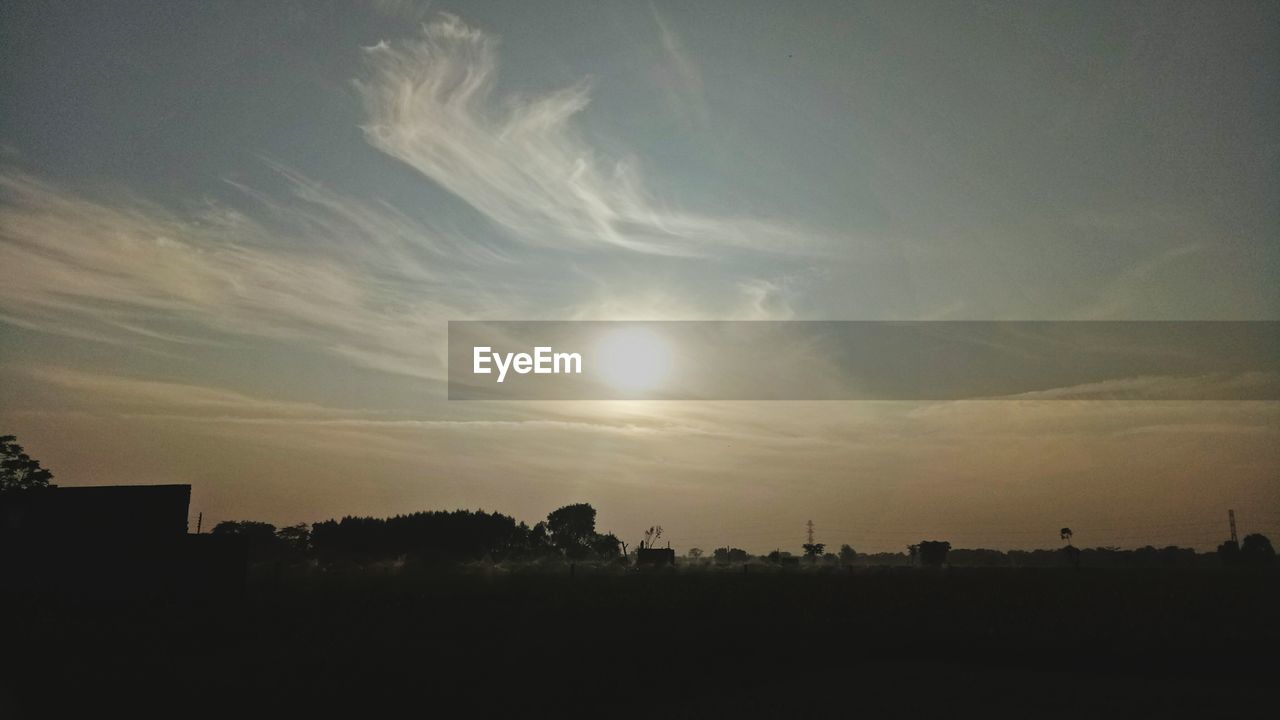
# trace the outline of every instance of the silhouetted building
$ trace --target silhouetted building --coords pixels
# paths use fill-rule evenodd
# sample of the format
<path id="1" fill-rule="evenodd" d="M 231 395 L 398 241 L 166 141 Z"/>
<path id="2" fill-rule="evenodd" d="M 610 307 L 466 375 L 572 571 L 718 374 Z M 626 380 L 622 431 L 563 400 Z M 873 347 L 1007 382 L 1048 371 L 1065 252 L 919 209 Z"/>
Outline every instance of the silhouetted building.
<path id="1" fill-rule="evenodd" d="M 243 585 L 246 562 L 245 544 L 241 538 L 187 535 L 187 522 L 191 487 L 187 485 L 58 487 L 0 493 L 0 582 L 9 587 L 121 593 L 156 590 L 237 590 Z"/>
<path id="2" fill-rule="evenodd" d="M 675 553 L 673 549 L 669 548 L 641 548 L 636 551 L 636 566 L 652 567 L 675 566 Z"/>
<path id="3" fill-rule="evenodd" d="M 191 487 L 187 485 L 153 485 L 149 486 L 113 486 L 57 487 L 0 494 L 0 538 L 63 542 L 80 540 L 96 542 L 112 542 L 121 540 L 155 542 L 176 541 L 186 535 Z"/>

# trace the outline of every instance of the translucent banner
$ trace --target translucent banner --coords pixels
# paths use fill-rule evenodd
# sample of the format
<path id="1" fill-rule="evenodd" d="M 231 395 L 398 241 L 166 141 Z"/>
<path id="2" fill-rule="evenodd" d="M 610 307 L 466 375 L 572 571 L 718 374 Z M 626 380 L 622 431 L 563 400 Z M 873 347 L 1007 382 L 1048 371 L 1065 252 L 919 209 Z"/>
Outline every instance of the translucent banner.
<path id="1" fill-rule="evenodd" d="M 1280 322 L 1270 321 L 1062 321 L 934 321 L 912 322 L 844 321 L 453 321 L 449 323 L 448 391 L 450 400 L 950 400 L 985 399 L 1280 400 Z"/>

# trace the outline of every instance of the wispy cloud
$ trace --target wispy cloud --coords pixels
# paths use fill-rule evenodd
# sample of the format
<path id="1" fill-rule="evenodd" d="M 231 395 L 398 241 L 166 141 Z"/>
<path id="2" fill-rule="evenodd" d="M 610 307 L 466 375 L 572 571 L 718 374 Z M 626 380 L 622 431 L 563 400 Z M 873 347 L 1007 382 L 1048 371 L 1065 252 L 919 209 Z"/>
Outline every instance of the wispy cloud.
<path id="1" fill-rule="evenodd" d="M 307 419 L 325 419 L 362 414 L 347 410 L 337 410 L 312 403 L 262 399 L 234 391 L 182 383 L 124 377 L 88 372 L 62 367 L 42 367 L 19 369 L 28 379 L 77 393 L 86 398 L 88 406 L 172 414 L 178 412 L 203 413 L 217 417 L 227 416 L 269 418 L 294 420 Z"/>
<path id="2" fill-rule="evenodd" d="M 792 319 L 796 314 L 790 303 L 791 289 L 794 278 L 784 278 L 774 279 L 756 278 L 740 282 L 740 290 L 747 300 L 748 316 L 744 319 L 773 320 L 781 320 Z"/>
<path id="3" fill-rule="evenodd" d="M 125 418 L 169 419 L 192 422 L 323 427 L 361 429 L 371 432 L 430 431 L 491 432 L 548 431 L 635 436 L 666 435 L 682 437 L 705 435 L 731 437 L 728 430 L 694 418 L 679 423 L 658 413 L 603 413 L 593 410 L 593 403 L 503 409 L 496 415 L 490 407 L 465 406 L 430 417 L 399 411 L 384 411 L 326 406 L 314 403 L 268 398 L 209 386 L 83 371 L 66 367 L 19 367 L 3 369 L 31 381 L 63 391 L 78 399 L 70 409 L 59 409 L 56 413 L 77 413 L 83 409 Z"/>
<path id="4" fill-rule="evenodd" d="M 269 158 L 262 158 L 280 184 L 225 179 L 231 199 L 175 206 L 116 192 L 107 200 L 90 188 L 70 188 L 0 165 L 0 262 L 8 271 L 0 290 L 0 322 L 83 340 L 121 344 L 158 355 L 190 355 L 195 347 L 267 340 L 343 358 L 355 365 L 429 379 L 443 377 L 445 320 L 466 317 L 748 317 L 791 312 L 780 286 L 758 278 L 757 255 L 814 250 L 813 235 L 757 219 L 697 214 L 678 209 L 646 190 L 633 162 L 604 160 L 574 128 L 572 118 L 589 103 L 588 81 L 539 96 L 493 97 L 498 64 L 495 37 L 446 15 L 411 38 L 367 49 L 367 74 L 357 84 L 366 115 L 365 138 L 376 149 L 403 161 L 508 231 L 464 236 L 378 198 L 355 197 Z M 655 271 L 671 277 L 697 277 L 697 283 L 655 282 Z M 678 42 L 669 36 L 663 43 L 678 56 Z M 769 272 L 785 272 L 775 260 Z"/>
<path id="5" fill-rule="evenodd" d="M 690 119 L 698 126 L 704 127 L 710 124 L 710 110 L 706 97 L 701 71 L 687 51 L 680 36 L 656 7 L 651 6 L 664 57 L 659 83 L 672 110 Z"/>
<path id="6" fill-rule="evenodd" d="M 1120 399 L 1143 400 L 1201 400 L 1206 398 L 1228 400 L 1235 398 L 1242 400 L 1269 399 L 1277 396 L 1276 390 L 1280 385 L 1280 374 L 1272 372 L 1247 372 L 1243 373 L 1217 373 L 1183 377 L 1165 376 L 1143 376 L 1115 379 L 1011 396 L 1018 399 L 1054 399 L 1103 400 Z"/>
<path id="7" fill-rule="evenodd" d="M 260 194 L 268 219 L 257 219 L 226 207 L 212 207 L 184 216 L 144 201 L 106 204 L 17 172 L 0 173 L 0 264 L 11 270 L 0 288 L 0 310 L 16 324 L 73 337 L 152 344 L 171 351 L 175 345 L 216 342 L 218 337 L 254 337 L 285 341 L 391 371 L 427 377 L 437 376 L 439 349 L 430 341 L 443 332 L 442 319 L 460 311 L 450 302 L 465 302 L 466 290 L 443 293 L 442 274 L 432 261 L 448 251 L 452 268 L 467 264 L 467 252 L 454 253 L 428 230 L 387 208 L 375 208 L 287 175 L 296 197 L 288 204 Z"/>
<path id="8" fill-rule="evenodd" d="M 1204 253 L 1205 248 L 1199 243 L 1187 243 L 1179 245 L 1138 261 L 1131 266 L 1118 272 L 1106 285 L 1101 288 L 1096 299 L 1079 310 L 1074 314 L 1081 319 L 1111 319 L 1131 316 L 1134 307 L 1143 307 L 1144 301 L 1154 288 L 1160 287 L 1155 281 L 1161 273 L 1193 256 Z"/>
<path id="9" fill-rule="evenodd" d="M 493 97 L 498 67 L 497 38 L 448 15 L 426 26 L 419 38 L 380 43 L 367 49 L 368 73 L 356 83 L 367 118 L 363 127 L 368 143 L 405 163 L 456 195 L 522 242 L 557 248 L 616 246 L 639 252 L 675 255 L 697 255 L 728 247 L 791 252 L 817 250 L 813 236 L 765 221 L 692 213 L 677 208 L 648 190 L 633 162 L 603 159 L 572 124 L 573 117 L 588 106 L 591 83 L 587 80 L 538 96 Z"/>

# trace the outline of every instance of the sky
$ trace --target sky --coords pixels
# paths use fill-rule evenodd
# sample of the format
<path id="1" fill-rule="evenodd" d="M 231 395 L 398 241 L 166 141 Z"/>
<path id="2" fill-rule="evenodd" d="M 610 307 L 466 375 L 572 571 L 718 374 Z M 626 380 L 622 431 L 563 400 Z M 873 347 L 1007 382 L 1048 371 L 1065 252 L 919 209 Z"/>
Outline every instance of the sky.
<path id="1" fill-rule="evenodd" d="M 531 522 L 572 501 L 594 504 L 602 527 L 629 541 L 658 523 L 676 548 L 798 549 L 811 518 L 820 541 L 867 551 L 897 550 L 925 538 L 992 548 L 1051 547 L 1066 524 L 1082 546 L 1217 545 L 1233 507 L 1244 531 L 1280 532 L 1280 404 L 1273 402 L 449 402 L 445 388 L 448 320 L 1280 320 L 1280 9 L 1273 3 L 630 2 L 442 3 L 384 0 L 352 3 L 3 3 L 0 18 L 0 431 L 12 433 L 66 485 L 190 482 L 193 516 L 287 523 L 458 507 L 498 510 Z"/>

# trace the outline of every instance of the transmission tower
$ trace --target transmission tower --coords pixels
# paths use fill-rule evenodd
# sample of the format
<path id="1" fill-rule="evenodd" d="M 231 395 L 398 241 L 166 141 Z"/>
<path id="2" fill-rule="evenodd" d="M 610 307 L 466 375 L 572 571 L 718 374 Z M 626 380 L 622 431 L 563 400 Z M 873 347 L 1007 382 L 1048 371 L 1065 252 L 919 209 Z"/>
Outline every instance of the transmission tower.
<path id="1" fill-rule="evenodd" d="M 812 545 L 814 542 L 814 524 L 812 520 L 809 520 L 807 524 L 807 530 L 808 544 Z"/>
<path id="2" fill-rule="evenodd" d="M 1230 537 L 1231 542 L 1238 547 L 1237 532 L 1235 516 L 1233 509 L 1229 509 L 1228 513 L 1229 515 Z"/>

